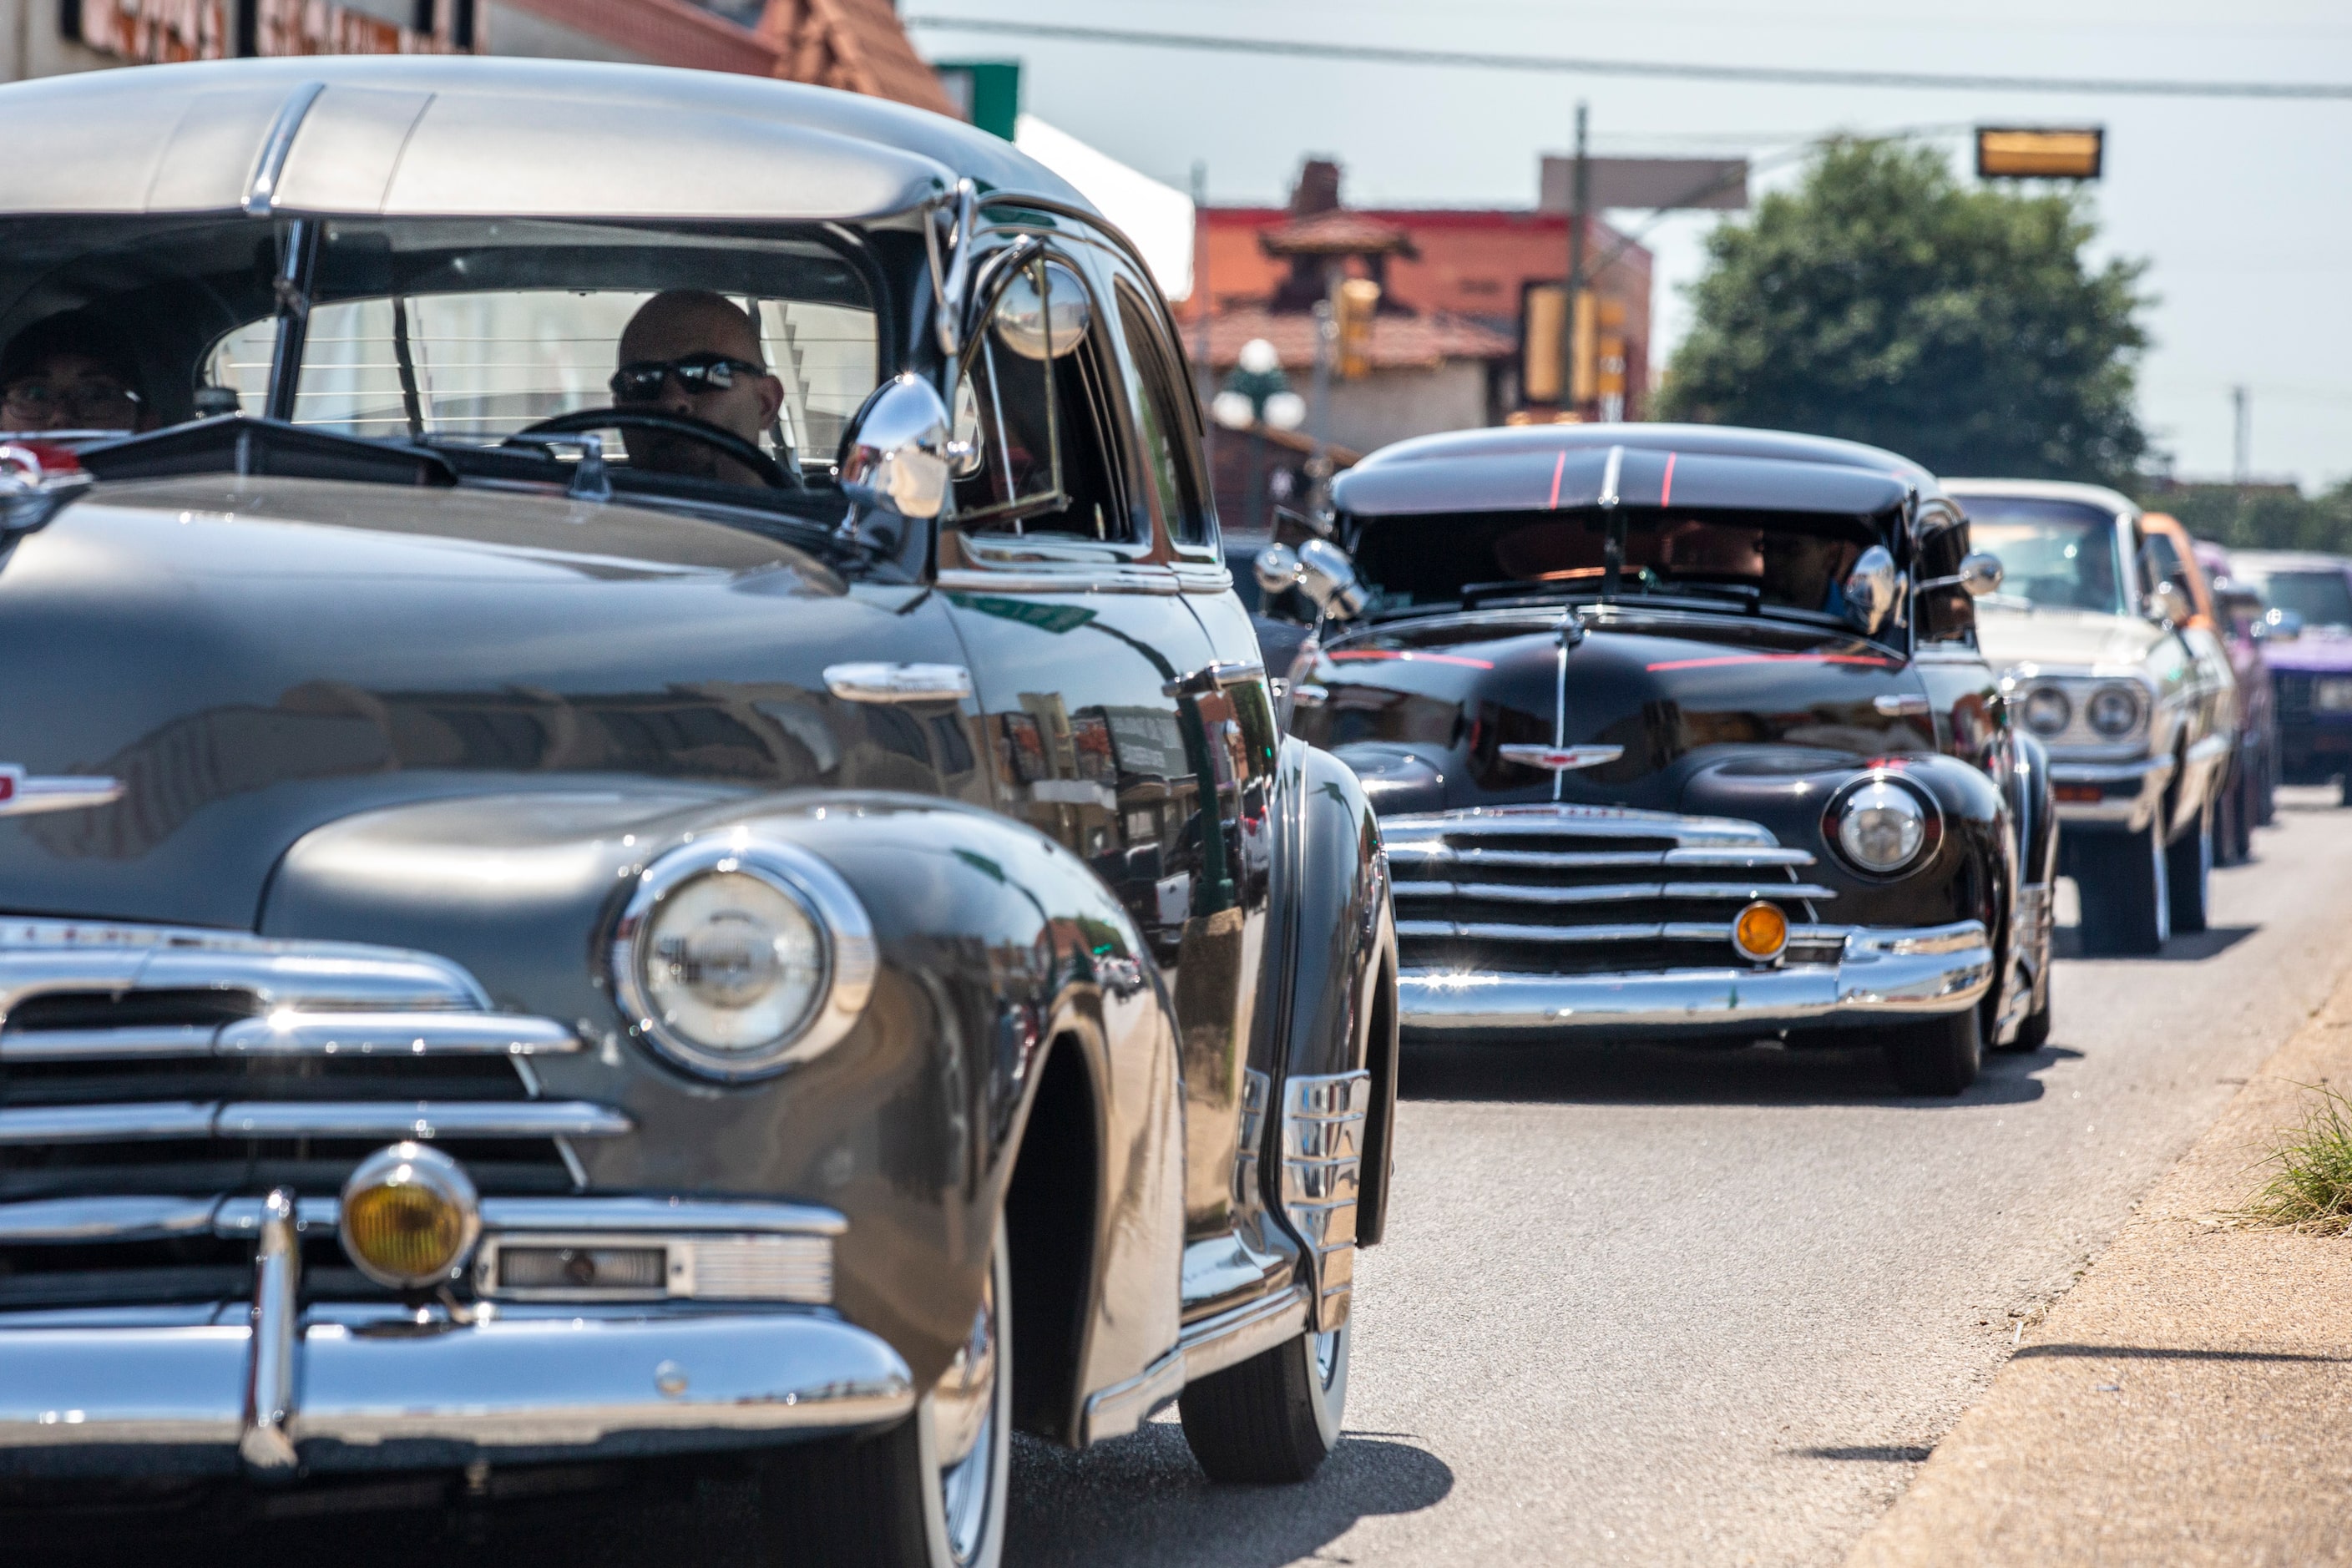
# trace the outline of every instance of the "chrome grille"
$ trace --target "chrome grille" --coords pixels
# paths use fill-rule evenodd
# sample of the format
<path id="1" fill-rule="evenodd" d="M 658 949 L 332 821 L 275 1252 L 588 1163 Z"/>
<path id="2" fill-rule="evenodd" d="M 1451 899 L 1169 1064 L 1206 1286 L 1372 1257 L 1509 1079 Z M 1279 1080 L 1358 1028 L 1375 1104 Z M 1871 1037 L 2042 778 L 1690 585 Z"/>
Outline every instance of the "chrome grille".
<path id="1" fill-rule="evenodd" d="M 1485 973 L 1594 973 L 1654 972 L 1738 963 L 1730 946 L 1731 921 L 1741 907 L 1759 899 L 1775 901 L 1791 918 L 1790 958 L 1833 958 L 1845 932 L 1813 923 L 1834 890 L 1803 877 L 1814 856 L 1782 845 L 1764 826 L 1738 820 L 1574 805 L 1507 807 L 1391 818 L 1382 824 L 1392 876 L 1402 964 L 1408 969 Z"/>
<path id="2" fill-rule="evenodd" d="M 410 1138 L 447 1146 L 487 1194 L 568 1194 L 585 1184 L 572 1141 L 626 1134 L 629 1120 L 610 1107 L 544 1097 L 530 1060 L 580 1050 L 573 1030 L 551 1019 L 495 1014 L 481 986 L 459 966 L 434 955 L 354 944 L 298 942 L 177 928 L 23 921 L 0 923 L 0 1209 L 33 1223 L 0 1239 L 0 1308 L 202 1299 L 249 1289 L 251 1239 L 220 1216 L 241 1212 L 276 1187 L 329 1204 L 357 1161 L 383 1143 Z M 367 1291 L 331 1246 L 313 1237 L 312 1282 Z"/>

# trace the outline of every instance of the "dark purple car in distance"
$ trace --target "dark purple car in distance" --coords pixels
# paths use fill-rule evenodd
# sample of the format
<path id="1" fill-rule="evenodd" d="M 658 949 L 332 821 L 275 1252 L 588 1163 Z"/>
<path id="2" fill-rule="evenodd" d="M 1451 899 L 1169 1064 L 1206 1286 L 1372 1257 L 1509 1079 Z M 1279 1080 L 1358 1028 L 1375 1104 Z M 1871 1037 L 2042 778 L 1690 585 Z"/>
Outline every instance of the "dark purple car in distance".
<path id="1" fill-rule="evenodd" d="M 2237 551 L 2230 555 L 2233 578 L 2257 589 L 2288 627 L 2300 616 L 2300 635 L 2273 637 L 2265 646 L 2265 658 L 2272 672 L 2281 746 L 2281 779 L 2287 784 L 2337 784 L 2352 800 L 2352 559 L 2319 553 Z"/>

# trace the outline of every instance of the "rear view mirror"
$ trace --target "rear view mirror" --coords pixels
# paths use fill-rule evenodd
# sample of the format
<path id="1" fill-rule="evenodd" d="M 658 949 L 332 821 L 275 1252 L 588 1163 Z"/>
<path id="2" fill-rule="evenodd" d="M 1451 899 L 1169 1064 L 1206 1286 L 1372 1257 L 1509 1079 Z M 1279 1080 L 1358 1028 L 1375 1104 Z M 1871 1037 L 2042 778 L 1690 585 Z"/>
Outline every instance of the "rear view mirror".
<path id="1" fill-rule="evenodd" d="M 1260 588 L 1270 597 L 1297 586 L 1301 563 L 1297 554 L 1288 545 L 1273 544 L 1259 552 L 1253 562 L 1253 574 Z"/>
<path id="2" fill-rule="evenodd" d="M 1997 555 L 1984 552 L 1973 552 L 1962 559 L 1958 574 L 1958 584 L 1972 597 L 1981 597 L 1998 591 L 2004 577 L 2004 568 Z"/>
<path id="3" fill-rule="evenodd" d="M 1861 553 L 1841 586 L 1848 619 L 1865 635 L 1874 635 L 1894 611 L 1899 588 L 1897 571 L 1893 557 L 1884 546 L 1873 545 Z"/>

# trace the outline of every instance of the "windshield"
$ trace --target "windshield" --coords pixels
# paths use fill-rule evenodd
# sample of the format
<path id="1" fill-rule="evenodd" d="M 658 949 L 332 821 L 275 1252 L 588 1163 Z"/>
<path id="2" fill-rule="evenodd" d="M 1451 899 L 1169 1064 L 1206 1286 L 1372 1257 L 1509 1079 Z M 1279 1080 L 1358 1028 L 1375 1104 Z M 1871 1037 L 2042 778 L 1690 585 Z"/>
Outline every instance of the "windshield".
<path id="1" fill-rule="evenodd" d="M 0 271 L 0 424 L 27 435 L 89 426 L 145 431 L 210 415 L 290 416 L 292 423 L 337 435 L 471 447 L 493 446 L 562 415 L 576 431 L 599 433 L 608 462 L 639 479 L 762 490 L 824 484 L 845 426 L 881 377 L 877 317 L 856 236 L 843 230 L 659 229 L 590 223 L 448 219 L 310 224 L 50 221 L 0 224 L 0 244 L 19 243 Z M 594 421 L 605 410 L 667 416 L 670 427 Z"/>
<path id="2" fill-rule="evenodd" d="M 2039 606 L 2081 609 L 2110 614 L 2126 614 L 2113 515 L 2098 508 L 2075 502 L 2027 498 L 1969 497 L 1962 500 L 1969 515 L 1972 547 L 1997 555 L 2002 564 L 2001 595 L 2024 599 Z"/>
<path id="3" fill-rule="evenodd" d="M 1375 591 L 1374 614 L 1515 600 L 1599 596 L 1604 590 L 1611 520 L 1625 529 L 1617 593 L 1719 601 L 1750 610 L 1768 607 L 1842 615 L 1846 607 L 1841 585 L 1859 554 L 1877 539 L 1865 521 L 1812 515 L 1627 507 L 1545 513 L 1454 514 L 1364 520 L 1354 552 L 1359 575 Z"/>
<path id="4" fill-rule="evenodd" d="M 2307 626 L 2325 626 L 2352 629 L 2352 586 L 2344 572 L 2333 570 L 2295 570 L 2266 571 L 2241 561 L 2235 563 L 2234 578 L 2258 588 L 2272 607 L 2299 613 Z"/>

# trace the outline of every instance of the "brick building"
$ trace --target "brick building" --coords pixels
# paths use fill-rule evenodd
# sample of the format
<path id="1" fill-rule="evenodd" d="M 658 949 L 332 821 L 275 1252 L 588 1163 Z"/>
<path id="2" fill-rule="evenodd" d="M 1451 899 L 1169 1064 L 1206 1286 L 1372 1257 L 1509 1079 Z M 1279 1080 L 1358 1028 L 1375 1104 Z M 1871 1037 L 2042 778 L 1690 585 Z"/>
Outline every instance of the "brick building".
<path id="1" fill-rule="evenodd" d="M 1524 336 L 1531 290 L 1557 290 L 1567 273 L 1569 240 L 1566 216 L 1528 209 L 1355 208 L 1343 205 L 1338 165 L 1310 159 L 1287 207 L 1208 207 L 1201 213 L 1202 287 L 1182 309 L 1197 353 L 1199 312 L 1208 310 L 1208 362 L 1220 381 L 1235 367 L 1243 343 L 1262 337 L 1274 344 L 1296 388 L 1305 392 L 1313 355 L 1313 305 L 1335 277 L 1370 278 L 1382 287 L 1368 344 L 1368 374 L 1333 383 L 1328 436 L 1333 442 L 1365 450 L 1412 435 L 1496 423 L 1530 410 L 1525 389 Z M 1625 417 L 1640 418 L 1647 398 L 1651 255 L 1596 217 L 1587 220 L 1589 287 L 1621 325 L 1625 341 Z M 1549 419 L 1553 408 L 1538 405 L 1531 412 Z"/>

